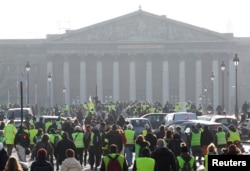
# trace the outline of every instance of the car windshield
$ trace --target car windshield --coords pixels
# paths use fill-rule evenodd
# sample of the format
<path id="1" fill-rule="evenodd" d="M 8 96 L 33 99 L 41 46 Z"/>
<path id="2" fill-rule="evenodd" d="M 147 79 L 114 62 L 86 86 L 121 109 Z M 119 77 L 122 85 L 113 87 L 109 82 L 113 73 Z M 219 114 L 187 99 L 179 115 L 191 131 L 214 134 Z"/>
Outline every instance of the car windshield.
<path id="1" fill-rule="evenodd" d="M 238 124 L 238 123 L 236 119 L 230 118 L 218 118 L 220 119 L 216 119 L 216 122 L 218 122 L 224 125 L 229 126 L 230 124 L 234 124 L 236 127 Z"/>
<path id="2" fill-rule="evenodd" d="M 21 110 L 15 110 L 11 111 L 8 111 L 7 118 L 10 119 L 21 118 Z M 23 117 L 29 116 L 28 115 L 28 110 L 23 110 Z"/>
<path id="3" fill-rule="evenodd" d="M 143 127 L 147 124 L 149 124 L 147 120 L 141 120 L 137 119 L 139 120 L 131 120 L 131 125 L 132 123 L 133 127 Z"/>

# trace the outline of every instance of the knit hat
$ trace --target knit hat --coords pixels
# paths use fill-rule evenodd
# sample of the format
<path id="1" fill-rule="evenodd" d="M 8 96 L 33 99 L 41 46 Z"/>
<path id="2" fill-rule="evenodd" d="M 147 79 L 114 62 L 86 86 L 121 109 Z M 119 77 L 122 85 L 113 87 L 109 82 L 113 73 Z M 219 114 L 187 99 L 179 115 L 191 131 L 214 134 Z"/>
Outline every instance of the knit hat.
<path id="1" fill-rule="evenodd" d="M 37 153 L 37 157 L 44 157 L 44 159 L 47 155 L 47 153 L 46 149 L 42 148 L 40 149 L 39 149 Z"/>
<path id="2" fill-rule="evenodd" d="M 3 148 L 3 144 L 4 143 L 0 142 L 0 152 Z"/>

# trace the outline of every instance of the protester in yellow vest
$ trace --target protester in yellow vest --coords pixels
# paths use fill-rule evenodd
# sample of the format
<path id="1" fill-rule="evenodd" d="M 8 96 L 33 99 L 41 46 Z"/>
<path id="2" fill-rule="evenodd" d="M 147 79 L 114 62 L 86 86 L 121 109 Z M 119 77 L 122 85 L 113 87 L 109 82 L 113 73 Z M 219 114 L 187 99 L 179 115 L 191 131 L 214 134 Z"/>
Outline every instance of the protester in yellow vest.
<path id="1" fill-rule="evenodd" d="M 102 160 L 101 165 L 100 171 L 110 171 L 112 170 L 108 170 L 108 165 L 111 159 L 117 158 L 115 159 L 118 160 L 119 163 L 122 171 L 128 171 L 128 166 L 126 160 L 124 156 L 118 153 L 118 148 L 115 144 L 111 144 L 109 148 L 109 150 L 110 154 L 105 155 Z"/>
<path id="2" fill-rule="evenodd" d="M 133 154 L 132 155 L 133 151 L 135 142 L 136 134 L 135 136 L 135 131 L 133 130 L 133 126 L 130 124 L 126 125 L 128 126 L 124 126 L 124 132 L 126 140 L 125 149 L 125 153 L 126 159 L 128 163 L 129 168 L 132 164 Z"/>
<path id="3" fill-rule="evenodd" d="M 81 166 L 83 163 L 83 159 L 84 143 L 84 133 L 80 126 L 76 126 L 74 129 L 74 132 L 72 134 L 73 141 L 76 147 L 76 155 L 75 153 L 76 159 L 80 162 Z"/>
<path id="4" fill-rule="evenodd" d="M 141 152 L 141 157 L 135 159 L 133 167 L 133 171 L 156 171 L 158 170 L 157 163 L 156 164 L 155 159 L 151 158 L 151 152 L 149 148 L 143 148 Z"/>
<path id="5" fill-rule="evenodd" d="M 180 156 L 177 156 L 177 170 L 180 171 L 181 171 L 184 166 L 185 161 L 189 161 L 190 166 L 192 169 L 192 171 L 196 171 L 197 170 L 196 161 L 194 156 L 190 154 L 188 148 L 185 143 L 182 143 L 181 146 L 181 152 Z"/>
<path id="6" fill-rule="evenodd" d="M 30 142 L 30 147 L 31 151 L 32 151 L 35 145 L 34 138 L 37 134 L 38 132 L 38 130 L 34 128 L 36 127 L 32 124 L 30 124 L 29 134 Z"/>
<path id="7" fill-rule="evenodd" d="M 240 134 L 238 130 L 236 129 L 234 124 L 230 124 L 232 125 L 229 125 L 229 131 L 227 137 L 227 141 L 232 141 L 234 143 L 237 141 L 241 141 Z"/>
<path id="8" fill-rule="evenodd" d="M 11 156 L 14 145 L 14 142 L 15 136 L 17 132 L 17 130 L 14 124 L 14 120 L 10 120 L 10 121 L 4 128 L 4 135 L 7 148 L 7 152 L 9 156 Z"/>
<path id="9" fill-rule="evenodd" d="M 51 119 L 48 119 L 45 123 L 45 133 L 48 133 L 48 129 L 52 124 L 52 123 Z"/>
<path id="10" fill-rule="evenodd" d="M 226 135 L 221 126 L 219 126 L 217 130 L 217 132 L 215 136 L 215 144 L 217 148 L 218 154 L 222 154 L 222 148 L 226 147 L 227 142 L 226 137 Z"/>

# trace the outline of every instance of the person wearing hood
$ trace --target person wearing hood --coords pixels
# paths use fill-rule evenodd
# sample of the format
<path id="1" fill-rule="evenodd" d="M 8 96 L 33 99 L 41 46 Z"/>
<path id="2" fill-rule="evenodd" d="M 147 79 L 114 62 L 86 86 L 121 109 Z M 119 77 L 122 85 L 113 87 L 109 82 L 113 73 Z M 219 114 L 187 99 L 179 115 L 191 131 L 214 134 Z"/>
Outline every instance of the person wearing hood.
<path id="1" fill-rule="evenodd" d="M 179 134 L 180 133 L 174 132 L 173 137 L 174 138 L 170 140 L 167 146 L 175 155 L 175 156 L 179 156 L 181 152 L 181 143 L 185 143 L 184 142 L 181 138 Z"/>
<path id="2" fill-rule="evenodd" d="M 234 143 L 238 141 L 239 143 L 241 141 L 240 134 L 238 130 L 236 129 L 234 124 L 232 124 L 229 126 L 229 130 L 227 136 L 227 141 L 232 141 Z"/>
<path id="3" fill-rule="evenodd" d="M 74 143 L 70 138 L 69 140 L 69 136 L 68 132 L 64 132 L 62 135 L 62 140 L 58 142 L 57 147 L 56 145 L 55 153 L 57 161 L 57 170 L 59 170 L 59 164 L 60 166 L 65 159 L 66 157 L 65 153 L 66 155 L 66 150 L 68 149 L 72 149 L 76 154 L 76 147 Z"/>
<path id="4" fill-rule="evenodd" d="M 163 171 L 168 170 L 177 171 L 177 168 L 176 157 L 173 152 L 166 147 L 164 147 L 165 141 L 164 143 L 164 139 L 158 139 L 157 141 L 157 145 L 156 149 L 152 152 L 151 156 L 156 162 L 158 167 L 158 171 Z"/>
<path id="5" fill-rule="evenodd" d="M 181 155 L 179 156 L 177 156 L 177 170 L 181 170 L 183 168 L 185 161 L 189 161 L 190 165 L 191 163 L 192 170 L 196 171 L 197 170 L 196 161 L 195 157 L 189 153 L 188 147 L 187 147 L 185 143 L 184 143 L 182 144 L 181 145 Z"/>
<path id="6" fill-rule="evenodd" d="M 3 171 L 5 167 L 6 163 L 7 162 L 9 157 L 6 150 L 5 151 L 4 146 L 2 142 L 0 142 L 0 171 Z"/>
<path id="7" fill-rule="evenodd" d="M 30 168 L 30 171 L 38 171 L 36 170 L 45 171 L 54 171 L 54 169 L 52 165 L 49 161 L 46 160 L 47 156 L 47 152 L 46 149 L 42 148 L 38 150 L 37 153 L 36 161 L 33 161 Z"/>
<path id="8" fill-rule="evenodd" d="M 66 152 L 66 159 L 62 162 L 61 171 L 82 171 L 82 167 L 80 163 L 75 157 L 75 153 L 73 149 L 67 149 Z"/>

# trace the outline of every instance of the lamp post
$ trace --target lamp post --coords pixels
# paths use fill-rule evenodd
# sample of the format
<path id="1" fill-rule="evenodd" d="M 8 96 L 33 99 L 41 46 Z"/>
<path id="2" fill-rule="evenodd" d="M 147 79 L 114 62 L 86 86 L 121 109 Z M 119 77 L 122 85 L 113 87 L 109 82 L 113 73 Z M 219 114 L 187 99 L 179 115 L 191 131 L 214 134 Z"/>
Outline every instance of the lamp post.
<path id="1" fill-rule="evenodd" d="M 25 67 L 27 75 L 27 100 L 26 104 L 28 107 L 29 103 L 29 72 L 31 68 L 29 61 L 27 61 L 27 63 Z"/>
<path id="2" fill-rule="evenodd" d="M 224 101 L 224 71 L 226 67 L 223 59 L 221 66 L 220 66 L 222 73 L 222 105 L 223 113 L 225 108 Z"/>
<path id="3" fill-rule="evenodd" d="M 208 89 L 206 85 L 204 88 L 204 98 L 205 100 L 203 102 L 205 107 L 206 107 L 208 100 L 207 95 L 207 91 Z"/>
<path id="4" fill-rule="evenodd" d="M 201 105 L 202 103 L 202 97 L 201 93 L 199 97 L 200 103 Z"/>
<path id="5" fill-rule="evenodd" d="M 215 76 L 213 72 L 212 73 L 210 77 L 210 78 L 212 82 L 212 97 L 211 95 L 212 102 L 212 106 L 214 109 L 213 102 L 213 87 Z"/>
<path id="6" fill-rule="evenodd" d="M 52 78 L 52 76 L 50 72 L 49 72 L 48 76 L 49 90 L 49 108 L 51 108 L 51 94 L 50 89 Z"/>
<path id="7" fill-rule="evenodd" d="M 238 112 L 238 89 L 237 74 L 237 70 L 239 63 L 239 59 L 237 54 L 236 52 L 234 59 L 233 60 L 235 67 L 235 75 L 236 73 L 235 78 L 235 84 L 236 82 L 235 86 L 236 90 L 235 88 L 235 94 L 236 92 L 235 96 L 236 100 L 235 98 L 235 115 L 237 119 L 239 119 Z"/>
<path id="8" fill-rule="evenodd" d="M 66 89 L 64 85 L 63 91 L 62 89 L 64 96 L 64 104 L 66 104 Z"/>

